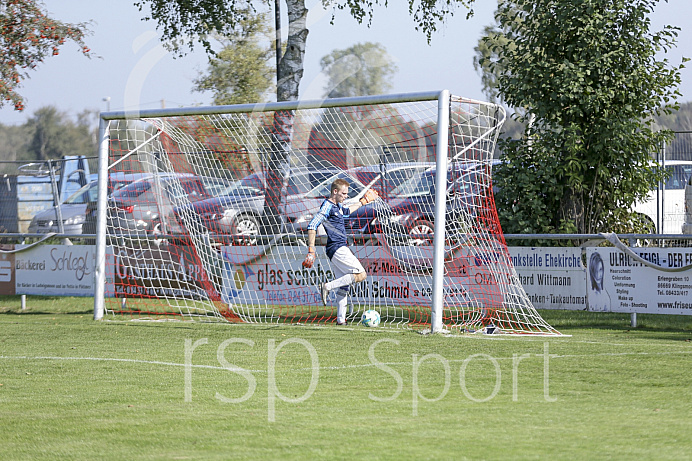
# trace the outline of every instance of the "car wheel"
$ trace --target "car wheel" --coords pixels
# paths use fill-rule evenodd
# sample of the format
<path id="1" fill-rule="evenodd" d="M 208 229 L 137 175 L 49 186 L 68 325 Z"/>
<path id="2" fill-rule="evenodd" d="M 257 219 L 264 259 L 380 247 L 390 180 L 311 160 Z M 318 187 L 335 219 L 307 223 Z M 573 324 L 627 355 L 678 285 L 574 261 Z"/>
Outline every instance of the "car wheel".
<path id="1" fill-rule="evenodd" d="M 241 215 L 235 219 L 232 227 L 233 235 L 236 236 L 236 243 L 242 245 L 257 245 L 257 237 L 259 234 L 260 226 L 257 218 L 251 215 Z"/>
<path id="2" fill-rule="evenodd" d="M 413 243 L 417 245 L 427 245 L 432 244 L 434 232 L 434 224 L 427 220 L 423 219 L 414 223 L 409 232 L 409 236 L 413 239 Z"/>

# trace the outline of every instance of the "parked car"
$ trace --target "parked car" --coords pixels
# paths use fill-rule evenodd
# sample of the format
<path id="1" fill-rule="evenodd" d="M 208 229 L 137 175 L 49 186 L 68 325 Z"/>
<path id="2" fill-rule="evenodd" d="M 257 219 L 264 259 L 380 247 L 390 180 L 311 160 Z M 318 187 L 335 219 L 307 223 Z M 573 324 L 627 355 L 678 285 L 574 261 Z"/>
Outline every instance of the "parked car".
<path id="1" fill-rule="evenodd" d="M 212 234 L 220 234 L 242 237 L 234 241 L 249 244 L 255 244 L 260 231 L 260 224 L 264 213 L 266 180 L 262 171 L 243 178 L 236 187 L 227 195 L 200 201 L 176 208 L 174 212 L 179 222 L 194 225 L 190 220 L 201 225 Z M 364 193 L 366 186 L 348 172 L 339 170 L 315 170 L 297 169 L 288 175 L 287 183 L 281 193 L 280 211 L 290 232 L 304 232 L 309 222 L 318 210 L 324 199 L 329 197 L 331 184 L 338 178 L 344 178 L 350 182 L 349 199 L 354 200 Z"/>
<path id="2" fill-rule="evenodd" d="M 660 191 L 655 190 L 650 193 L 647 200 L 635 205 L 634 210 L 642 215 L 643 219 L 647 222 L 652 233 L 681 234 L 685 220 L 685 186 L 692 176 L 692 161 L 669 160 L 665 162 L 665 167 L 669 175 L 664 184 L 664 189 Z M 662 218 L 659 220 L 659 213 Z"/>
<path id="3" fill-rule="evenodd" d="M 98 194 L 97 181 L 97 175 L 90 175 L 90 182 L 75 192 L 60 205 L 60 212 L 63 222 L 63 234 L 69 234 L 78 235 L 83 233 L 86 219 L 86 209 L 89 203 L 96 203 Z M 54 206 L 35 215 L 32 220 L 28 229 L 28 233 L 60 233 L 57 208 Z M 109 190 L 116 190 L 129 184 L 141 177 L 139 174 L 121 174 L 112 175 L 109 179 Z"/>
<path id="4" fill-rule="evenodd" d="M 434 166 L 433 162 L 409 162 L 405 163 L 401 163 L 379 164 L 352 168 L 349 172 L 362 183 L 368 185 L 377 191 L 381 198 L 386 201 L 389 197 L 392 191 L 408 180 L 420 173 Z"/>
<path id="5" fill-rule="evenodd" d="M 96 200 L 97 192 L 97 182 L 90 182 L 75 192 L 61 204 L 42 211 L 38 213 L 33 217 L 28 229 L 28 233 L 60 233 L 77 235 L 82 234 L 82 230 L 85 219 L 85 213 L 86 207 L 89 201 Z M 58 220 L 58 207 L 63 223 L 63 228 L 61 231 Z"/>
<path id="6" fill-rule="evenodd" d="M 229 190 L 233 186 L 232 182 L 222 178 L 206 177 L 185 173 L 161 173 L 155 176 L 148 174 L 126 186 L 114 191 L 108 198 L 107 227 L 109 235 L 135 236 L 139 235 L 176 233 L 180 231 L 180 226 L 173 213 L 173 207 L 213 197 L 210 191 L 216 192 Z M 89 202 L 86 211 L 85 232 L 95 233 L 97 209 L 96 202 Z"/>
<path id="7" fill-rule="evenodd" d="M 360 208 L 345 220 L 347 233 L 358 236 L 388 232 L 396 234 L 408 235 L 409 239 L 406 243 L 431 243 L 434 232 L 435 178 L 437 168 L 431 167 L 408 180 L 391 191 L 389 199 L 384 206 L 376 202 Z M 490 172 L 483 169 L 483 164 L 475 163 L 457 162 L 449 167 L 447 177 L 448 184 L 447 193 L 447 222 L 459 222 L 457 213 L 477 213 L 479 208 L 486 206 L 484 202 L 488 194 L 487 187 L 490 187 Z M 494 160 L 493 165 L 499 163 Z"/>

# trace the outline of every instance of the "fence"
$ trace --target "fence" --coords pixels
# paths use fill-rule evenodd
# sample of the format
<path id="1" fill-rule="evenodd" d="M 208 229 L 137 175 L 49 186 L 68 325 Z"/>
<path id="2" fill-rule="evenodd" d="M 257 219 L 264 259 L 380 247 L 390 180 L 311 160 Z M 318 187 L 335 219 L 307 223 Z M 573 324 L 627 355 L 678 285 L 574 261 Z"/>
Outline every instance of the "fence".
<path id="1" fill-rule="evenodd" d="M 661 153 L 660 160 L 692 161 L 692 131 L 679 131 L 675 133 L 675 137 L 669 145 L 663 147 Z"/>
<path id="2" fill-rule="evenodd" d="M 21 161 L 0 161 L 0 171 L 4 172 L 1 177 L 0 188 L 0 232 L 13 232 L 26 233 L 33 218 L 38 214 L 63 202 L 75 192 L 96 178 L 91 174 L 90 163 L 95 162 L 95 157 L 91 159 L 83 156 L 67 156 L 62 159 L 33 162 Z M 62 207 L 56 207 L 53 212 L 54 217 L 49 219 L 62 234 L 64 221 L 61 215 Z"/>

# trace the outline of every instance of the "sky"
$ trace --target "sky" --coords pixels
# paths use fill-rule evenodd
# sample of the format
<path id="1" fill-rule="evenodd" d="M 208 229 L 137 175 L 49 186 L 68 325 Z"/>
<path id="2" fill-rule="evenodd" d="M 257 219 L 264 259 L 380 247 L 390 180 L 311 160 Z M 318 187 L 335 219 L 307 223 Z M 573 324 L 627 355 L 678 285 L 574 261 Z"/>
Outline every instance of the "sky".
<path id="1" fill-rule="evenodd" d="M 93 33 L 84 40 L 97 57 L 89 59 L 81 54 L 76 44 L 68 42 L 56 57 L 50 57 L 24 80 L 20 92 L 26 99 L 26 110 L 17 113 L 11 105 L 0 108 L 0 123 L 7 125 L 23 124 L 39 108 L 51 105 L 73 117 L 86 109 L 99 111 L 114 110 L 147 109 L 211 104 L 212 94 L 193 92 L 194 81 L 207 67 L 207 56 L 200 46 L 183 58 L 175 58 L 162 47 L 154 21 L 141 21 L 143 15 L 134 5 L 134 0 L 44 0 L 44 5 L 51 16 L 64 22 L 75 23 L 92 22 L 88 27 Z M 399 68 L 392 82 L 392 93 L 401 93 L 448 89 L 454 94 L 469 98 L 484 100 L 480 76 L 473 67 L 474 49 L 484 26 L 492 24 L 497 0 L 476 0 L 474 17 L 466 20 L 466 9 L 459 8 L 433 36 L 430 45 L 422 32 L 416 31 L 405 0 L 389 1 L 389 8 L 377 7 L 370 27 L 360 25 L 346 13 L 340 11 L 331 26 L 332 10 L 323 10 L 320 0 L 307 0 L 309 34 L 306 48 L 304 76 L 300 88 L 301 99 L 318 99 L 323 96 L 325 80 L 319 65 L 320 59 L 335 49 L 345 49 L 357 43 L 377 42 L 383 45 Z M 692 57 L 692 2 L 688 0 L 671 0 L 660 2 L 652 18 L 652 30 L 658 30 L 666 24 L 681 27 L 677 48 L 666 55 L 672 64 L 679 65 L 683 56 Z M 690 68 L 682 69 L 681 102 L 692 100 L 692 61 Z"/>

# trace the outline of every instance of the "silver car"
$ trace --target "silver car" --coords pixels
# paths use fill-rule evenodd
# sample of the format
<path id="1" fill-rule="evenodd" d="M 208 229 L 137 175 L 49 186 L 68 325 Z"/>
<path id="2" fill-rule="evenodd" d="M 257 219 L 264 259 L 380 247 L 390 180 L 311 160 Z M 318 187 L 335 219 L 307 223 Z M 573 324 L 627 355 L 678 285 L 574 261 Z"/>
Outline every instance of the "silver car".
<path id="1" fill-rule="evenodd" d="M 28 233 L 60 233 L 78 235 L 83 233 L 83 226 L 85 219 L 85 213 L 87 204 L 91 201 L 95 201 L 97 196 L 97 182 L 93 181 L 82 187 L 65 200 L 62 204 L 42 211 L 34 216 L 28 229 Z M 62 218 L 63 228 L 61 232 L 58 220 L 58 206 Z"/>

